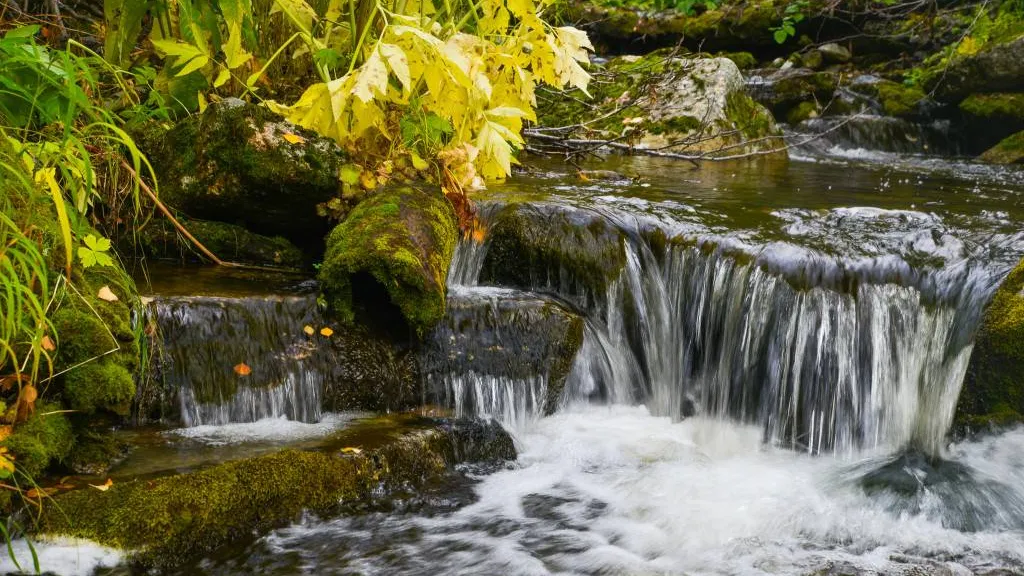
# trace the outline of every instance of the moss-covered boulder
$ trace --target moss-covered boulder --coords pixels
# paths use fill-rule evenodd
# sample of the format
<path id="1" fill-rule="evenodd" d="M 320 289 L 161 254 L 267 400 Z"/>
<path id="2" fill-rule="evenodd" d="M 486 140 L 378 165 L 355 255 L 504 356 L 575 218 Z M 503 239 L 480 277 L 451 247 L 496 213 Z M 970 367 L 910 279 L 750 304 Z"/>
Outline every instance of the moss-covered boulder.
<path id="1" fill-rule="evenodd" d="M 514 395 L 525 400 L 536 413 L 553 413 L 558 406 L 569 373 L 583 340 L 584 322 L 582 317 L 557 302 L 529 293 L 497 288 L 459 288 L 450 295 L 446 317 L 430 334 L 422 353 L 422 368 L 427 384 L 427 403 L 449 404 L 456 403 L 471 411 L 479 408 L 473 387 L 467 385 L 463 391 L 465 398 L 451 398 L 451 379 L 483 378 L 525 387 L 541 382 L 547 386 L 543 397 L 533 398 L 534 389 L 514 390 Z"/>
<path id="2" fill-rule="evenodd" d="M 839 85 L 839 75 L 828 71 L 816 72 L 806 68 L 789 68 L 764 75 L 751 89 L 751 95 L 756 101 L 765 106 L 778 117 L 785 118 L 792 109 L 805 102 L 816 102 L 825 103 L 830 101 Z"/>
<path id="3" fill-rule="evenodd" d="M 638 146 L 694 156 L 721 157 L 757 152 L 785 154 L 780 132 L 771 114 L 746 94 L 744 79 L 735 63 L 727 58 L 676 57 L 664 50 L 642 57 L 624 56 L 610 60 L 602 70 L 593 71 L 597 80 L 591 84 L 592 98 L 560 99 L 539 106 L 539 125 L 548 128 L 572 126 L 571 130 L 558 131 L 561 135 L 631 143 Z"/>
<path id="4" fill-rule="evenodd" d="M 925 80 L 925 89 L 944 102 L 959 102 L 974 93 L 1017 92 L 1024 91 L 1024 36 L 1017 27 L 1018 36 L 1002 42 L 993 42 L 975 53 L 955 54 L 947 65 L 933 71 Z"/>
<path id="5" fill-rule="evenodd" d="M 359 509 L 396 493 L 409 494 L 445 477 L 456 463 L 475 461 L 501 461 L 516 457 L 511 439 L 497 424 L 436 420 L 410 415 L 395 415 L 367 421 L 343 432 L 330 442 L 336 448 L 315 452 L 286 450 L 268 455 L 233 461 L 190 473 L 115 483 L 105 492 L 87 488 L 58 495 L 44 509 L 37 527 L 38 533 L 86 538 L 105 545 L 132 552 L 132 560 L 144 566 L 168 567 L 181 564 L 230 541 L 281 526 L 297 519 L 304 509 L 323 514 Z"/>
<path id="6" fill-rule="evenodd" d="M 264 107 L 246 104 L 238 100 L 228 100 L 211 106 L 202 114 L 185 119 L 166 132 L 150 131 L 139 138 L 155 169 L 163 201 L 193 218 L 238 224 L 258 234 L 285 237 L 302 246 L 318 245 L 328 228 L 326 220 L 318 216 L 317 206 L 341 195 L 341 186 L 338 175 L 346 156 L 334 142 L 311 131 L 294 126 Z"/>
<path id="7" fill-rule="evenodd" d="M 1024 421 L 1024 262 L 1009 274 L 988 305 L 975 338 L 975 343 L 964 381 L 957 409 L 957 421 L 960 425 L 976 429 L 991 425 L 1002 425 Z"/>
<path id="8" fill-rule="evenodd" d="M 487 232 L 489 245 L 481 273 L 480 283 L 505 286 L 550 293 L 573 299 L 581 309 L 595 309 L 607 305 L 608 289 L 620 276 L 626 264 L 625 237 L 623 232 L 597 213 L 541 203 L 511 204 L 499 210 L 494 216 Z"/>
<path id="9" fill-rule="evenodd" d="M 303 254 L 294 244 L 282 237 L 268 237 L 254 233 L 241 226 L 226 223 L 180 218 L 181 222 L 194 237 L 221 259 L 232 262 L 265 266 L 300 268 L 304 262 Z M 138 233 L 138 240 L 145 254 L 153 258 L 186 261 L 204 261 L 205 259 L 194 245 L 182 236 L 170 222 L 162 218 L 156 218 Z"/>
<path id="10" fill-rule="evenodd" d="M 39 403 L 36 407 L 35 414 L 16 426 L 11 435 L 0 442 L 0 447 L 4 447 L 15 456 L 18 469 L 29 477 L 36 478 L 51 464 L 65 461 L 71 453 L 75 443 L 75 439 L 71 424 L 58 405 L 43 403 Z"/>
<path id="11" fill-rule="evenodd" d="M 439 190 L 408 187 L 391 187 L 363 201 L 328 235 L 327 250 L 318 275 L 331 310 L 342 321 L 351 322 L 359 311 L 368 318 L 391 323 L 400 319 L 421 335 L 444 316 L 447 273 L 458 237 L 458 227 L 454 208 Z"/>
<path id="12" fill-rule="evenodd" d="M 959 104 L 960 111 L 973 120 L 980 120 L 1011 124 L 1024 125 L 1024 93 L 996 93 L 994 94 L 972 94 Z"/>
<path id="13" fill-rule="evenodd" d="M 1024 130 L 1006 138 L 982 154 L 979 159 L 985 162 L 997 164 L 1020 164 L 1024 163 Z"/>

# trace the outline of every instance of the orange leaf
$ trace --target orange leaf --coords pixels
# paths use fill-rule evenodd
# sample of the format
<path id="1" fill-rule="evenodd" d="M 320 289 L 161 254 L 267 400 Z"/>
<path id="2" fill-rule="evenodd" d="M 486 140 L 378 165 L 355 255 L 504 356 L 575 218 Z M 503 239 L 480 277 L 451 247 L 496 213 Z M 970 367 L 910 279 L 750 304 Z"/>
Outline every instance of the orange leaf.
<path id="1" fill-rule="evenodd" d="M 45 351 L 50 352 L 54 351 L 57 348 L 53 341 L 48 335 L 44 335 L 41 341 L 41 346 Z"/>
<path id="2" fill-rule="evenodd" d="M 16 409 L 15 423 L 23 422 L 27 420 L 32 413 L 36 410 L 34 404 L 38 396 L 38 391 L 33 385 L 28 384 L 23 386 L 17 400 Z"/>
<path id="3" fill-rule="evenodd" d="M 96 485 L 88 484 L 92 487 L 98 490 L 103 491 L 107 491 L 113 484 L 112 479 L 108 478 L 104 484 L 100 485 Z"/>
<path id="4" fill-rule="evenodd" d="M 97 297 L 105 301 L 111 302 L 118 301 L 119 299 L 108 286 L 104 286 L 97 292 Z"/>
<path id="5" fill-rule="evenodd" d="M 341 449 L 341 452 L 347 454 L 355 454 L 357 455 L 362 453 L 362 449 L 354 447 L 345 447 Z"/>
<path id="6" fill-rule="evenodd" d="M 315 334 L 315 330 L 312 326 L 306 325 L 303 329 L 304 333 L 308 335 L 308 336 L 312 336 Z"/>
<path id="7" fill-rule="evenodd" d="M 0 427 L 0 441 L 2 441 L 12 434 L 13 428 L 11 425 L 4 425 Z"/>
<path id="8" fill-rule="evenodd" d="M 320 334 L 326 337 L 330 337 L 334 333 L 332 329 L 328 327 L 325 327 L 320 330 Z"/>
<path id="9" fill-rule="evenodd" d="M 243 362 L 234 366 L 233 370 L 237 375 L 242 376 L 247 376 L 251 374 L 251 368 Z"/>
<path id="10" fill-rule="evenodd" d="M 297 144 L 302 143 L 306 140 L 301 136 L 291 133 L 287 133 L 282 136 L 286 141 L 292 144 Z"/>

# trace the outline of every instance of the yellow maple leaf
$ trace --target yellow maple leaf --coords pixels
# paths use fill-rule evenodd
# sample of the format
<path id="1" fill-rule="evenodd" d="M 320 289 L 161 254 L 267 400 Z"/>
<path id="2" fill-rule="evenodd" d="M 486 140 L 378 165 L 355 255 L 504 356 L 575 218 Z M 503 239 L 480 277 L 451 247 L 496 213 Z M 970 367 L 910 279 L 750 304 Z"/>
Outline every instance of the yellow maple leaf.
<path id="1" fill-rule="evenodd" d="M 296 134 L 290 133 L 286 133 L 282 136 L 286 141 L 292 144 L 297 144 L 305 142 L 305 139 L 301 136 Z"/>

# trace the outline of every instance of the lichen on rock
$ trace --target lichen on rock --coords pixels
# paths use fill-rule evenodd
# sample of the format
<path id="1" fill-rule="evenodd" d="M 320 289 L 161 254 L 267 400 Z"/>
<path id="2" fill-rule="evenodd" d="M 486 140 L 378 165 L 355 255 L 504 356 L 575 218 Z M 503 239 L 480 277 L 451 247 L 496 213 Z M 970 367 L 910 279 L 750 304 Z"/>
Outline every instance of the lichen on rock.
<path id="1" fill-rule="evenodd" d="M 391 187 L 364 200 L 329 234 L 326 252 L 319 276 L 330 309 L 341 321 L 350 322 L 355 318 L 357 310 L 362 309 L 379 320 L 387 314 L 387 307 L 394 306 L 409 327 L 421 335 L 444 315 L 447 274 L 458 236 L 456 215 L 450 203 L 439 190 L 408 187 Z"/>

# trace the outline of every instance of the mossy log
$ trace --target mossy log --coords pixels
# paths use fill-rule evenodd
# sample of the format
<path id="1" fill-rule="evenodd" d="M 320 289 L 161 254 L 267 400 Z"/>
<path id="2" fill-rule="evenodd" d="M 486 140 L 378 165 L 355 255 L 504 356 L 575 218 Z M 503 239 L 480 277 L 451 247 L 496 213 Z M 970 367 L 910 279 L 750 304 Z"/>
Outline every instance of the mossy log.
<path id="1" fill-rule="evenodd" d="M 332 231 L 327 240 L 327 250 L 319 275 L 331 311 L 342 321 L 352 322 L 358 309 L 379 320 L 388 318 L 388 305 L 395 307 L 409 327 L 421 335 L 444 316 L 447 274 L 458 237 L 458 227 L 454 209 L 441 192 L 410 187 L 393 187 L 376 194 L 357 205 L 343 222 Z"/>

